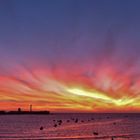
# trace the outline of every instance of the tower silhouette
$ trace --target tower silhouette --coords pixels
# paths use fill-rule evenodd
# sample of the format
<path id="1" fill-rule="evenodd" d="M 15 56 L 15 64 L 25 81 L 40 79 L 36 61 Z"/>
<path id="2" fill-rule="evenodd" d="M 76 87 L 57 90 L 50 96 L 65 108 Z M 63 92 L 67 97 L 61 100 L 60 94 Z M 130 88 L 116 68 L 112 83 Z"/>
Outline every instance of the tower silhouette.
<path id="1" fill-rule="evenodd" d="M 32 112 L 32 105 L 30 105 L 30 112 Z"/>

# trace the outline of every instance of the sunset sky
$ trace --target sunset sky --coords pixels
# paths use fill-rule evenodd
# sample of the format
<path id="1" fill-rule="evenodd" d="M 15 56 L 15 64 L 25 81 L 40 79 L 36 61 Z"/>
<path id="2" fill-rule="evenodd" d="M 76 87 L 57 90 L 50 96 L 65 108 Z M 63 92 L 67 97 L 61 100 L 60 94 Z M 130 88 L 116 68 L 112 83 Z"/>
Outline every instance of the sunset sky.
<path id="1" fill-rule="evenodd" d="M 53 112 L 140 112 L 140 0 L 1 0 L 0 3 L 0 110 L 16 110 L 19 106 L 24 110 L 28 110 L 31 103 L 33 106 L 33 110 L 49 110 Z"/>

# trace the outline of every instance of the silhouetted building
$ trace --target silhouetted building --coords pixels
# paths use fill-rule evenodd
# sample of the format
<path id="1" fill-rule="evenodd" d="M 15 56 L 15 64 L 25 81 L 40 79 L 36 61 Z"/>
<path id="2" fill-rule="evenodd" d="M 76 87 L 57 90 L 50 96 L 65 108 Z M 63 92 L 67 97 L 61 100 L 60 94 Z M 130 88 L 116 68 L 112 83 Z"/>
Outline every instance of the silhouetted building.
<path id="1" fill-rule="evenodd" d="M 18 112 L 21 112 L 21 108 L 18 108 Z"/>

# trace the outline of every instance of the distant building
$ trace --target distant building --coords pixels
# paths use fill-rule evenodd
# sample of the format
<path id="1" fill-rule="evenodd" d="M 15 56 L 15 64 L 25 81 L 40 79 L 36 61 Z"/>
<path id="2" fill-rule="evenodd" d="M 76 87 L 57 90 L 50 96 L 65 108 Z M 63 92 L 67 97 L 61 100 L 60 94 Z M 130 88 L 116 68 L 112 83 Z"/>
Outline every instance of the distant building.
<path id="1" fill-rule="evenodd" d="M 18 112 L 21 112 L 21 108 L 18 108 Z"/>

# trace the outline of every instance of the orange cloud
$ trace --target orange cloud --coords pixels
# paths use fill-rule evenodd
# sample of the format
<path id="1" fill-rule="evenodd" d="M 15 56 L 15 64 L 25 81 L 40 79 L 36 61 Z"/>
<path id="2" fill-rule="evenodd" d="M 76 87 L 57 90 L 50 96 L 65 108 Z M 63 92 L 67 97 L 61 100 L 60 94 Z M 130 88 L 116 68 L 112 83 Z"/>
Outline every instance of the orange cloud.
<path id="1" fill-rule="evenodd" d="M 21 69 L 14 74 L 4 76 L 0 76 L 0 110 L 9 110 L 13 109 L 14 110 L 20 107 L 25 110 L 29 110 L 28 109 L 29 104 L 33 104 L 34 110 L 44 110 L 46 109 L 51 111 L 60 112 L 71 112 L 75 111 L 84 112 L 119 112 L 123 111 L 130 112 L 135 112 L 140 111 L 139 105 L 140 107 L 139 86 L 139 81 L 136 81 L 133 85 L 132 82 L 131 75 L 127 74 L 121 74 L 116 72 L 113 68 L 108 67 L 104 69 L 95 70 L 96 73 L 90 72 L 84 72 L 84 69 L 80 71 L 77 70 L 73 72 L 70 70 L 66 70 L 68 71 L 62 70 L 60 73 L 60 67 L 57 73 L 57 68 L 52 73 L 50 69 L 44 70 L 35 69 L 31 70 Z"/>

